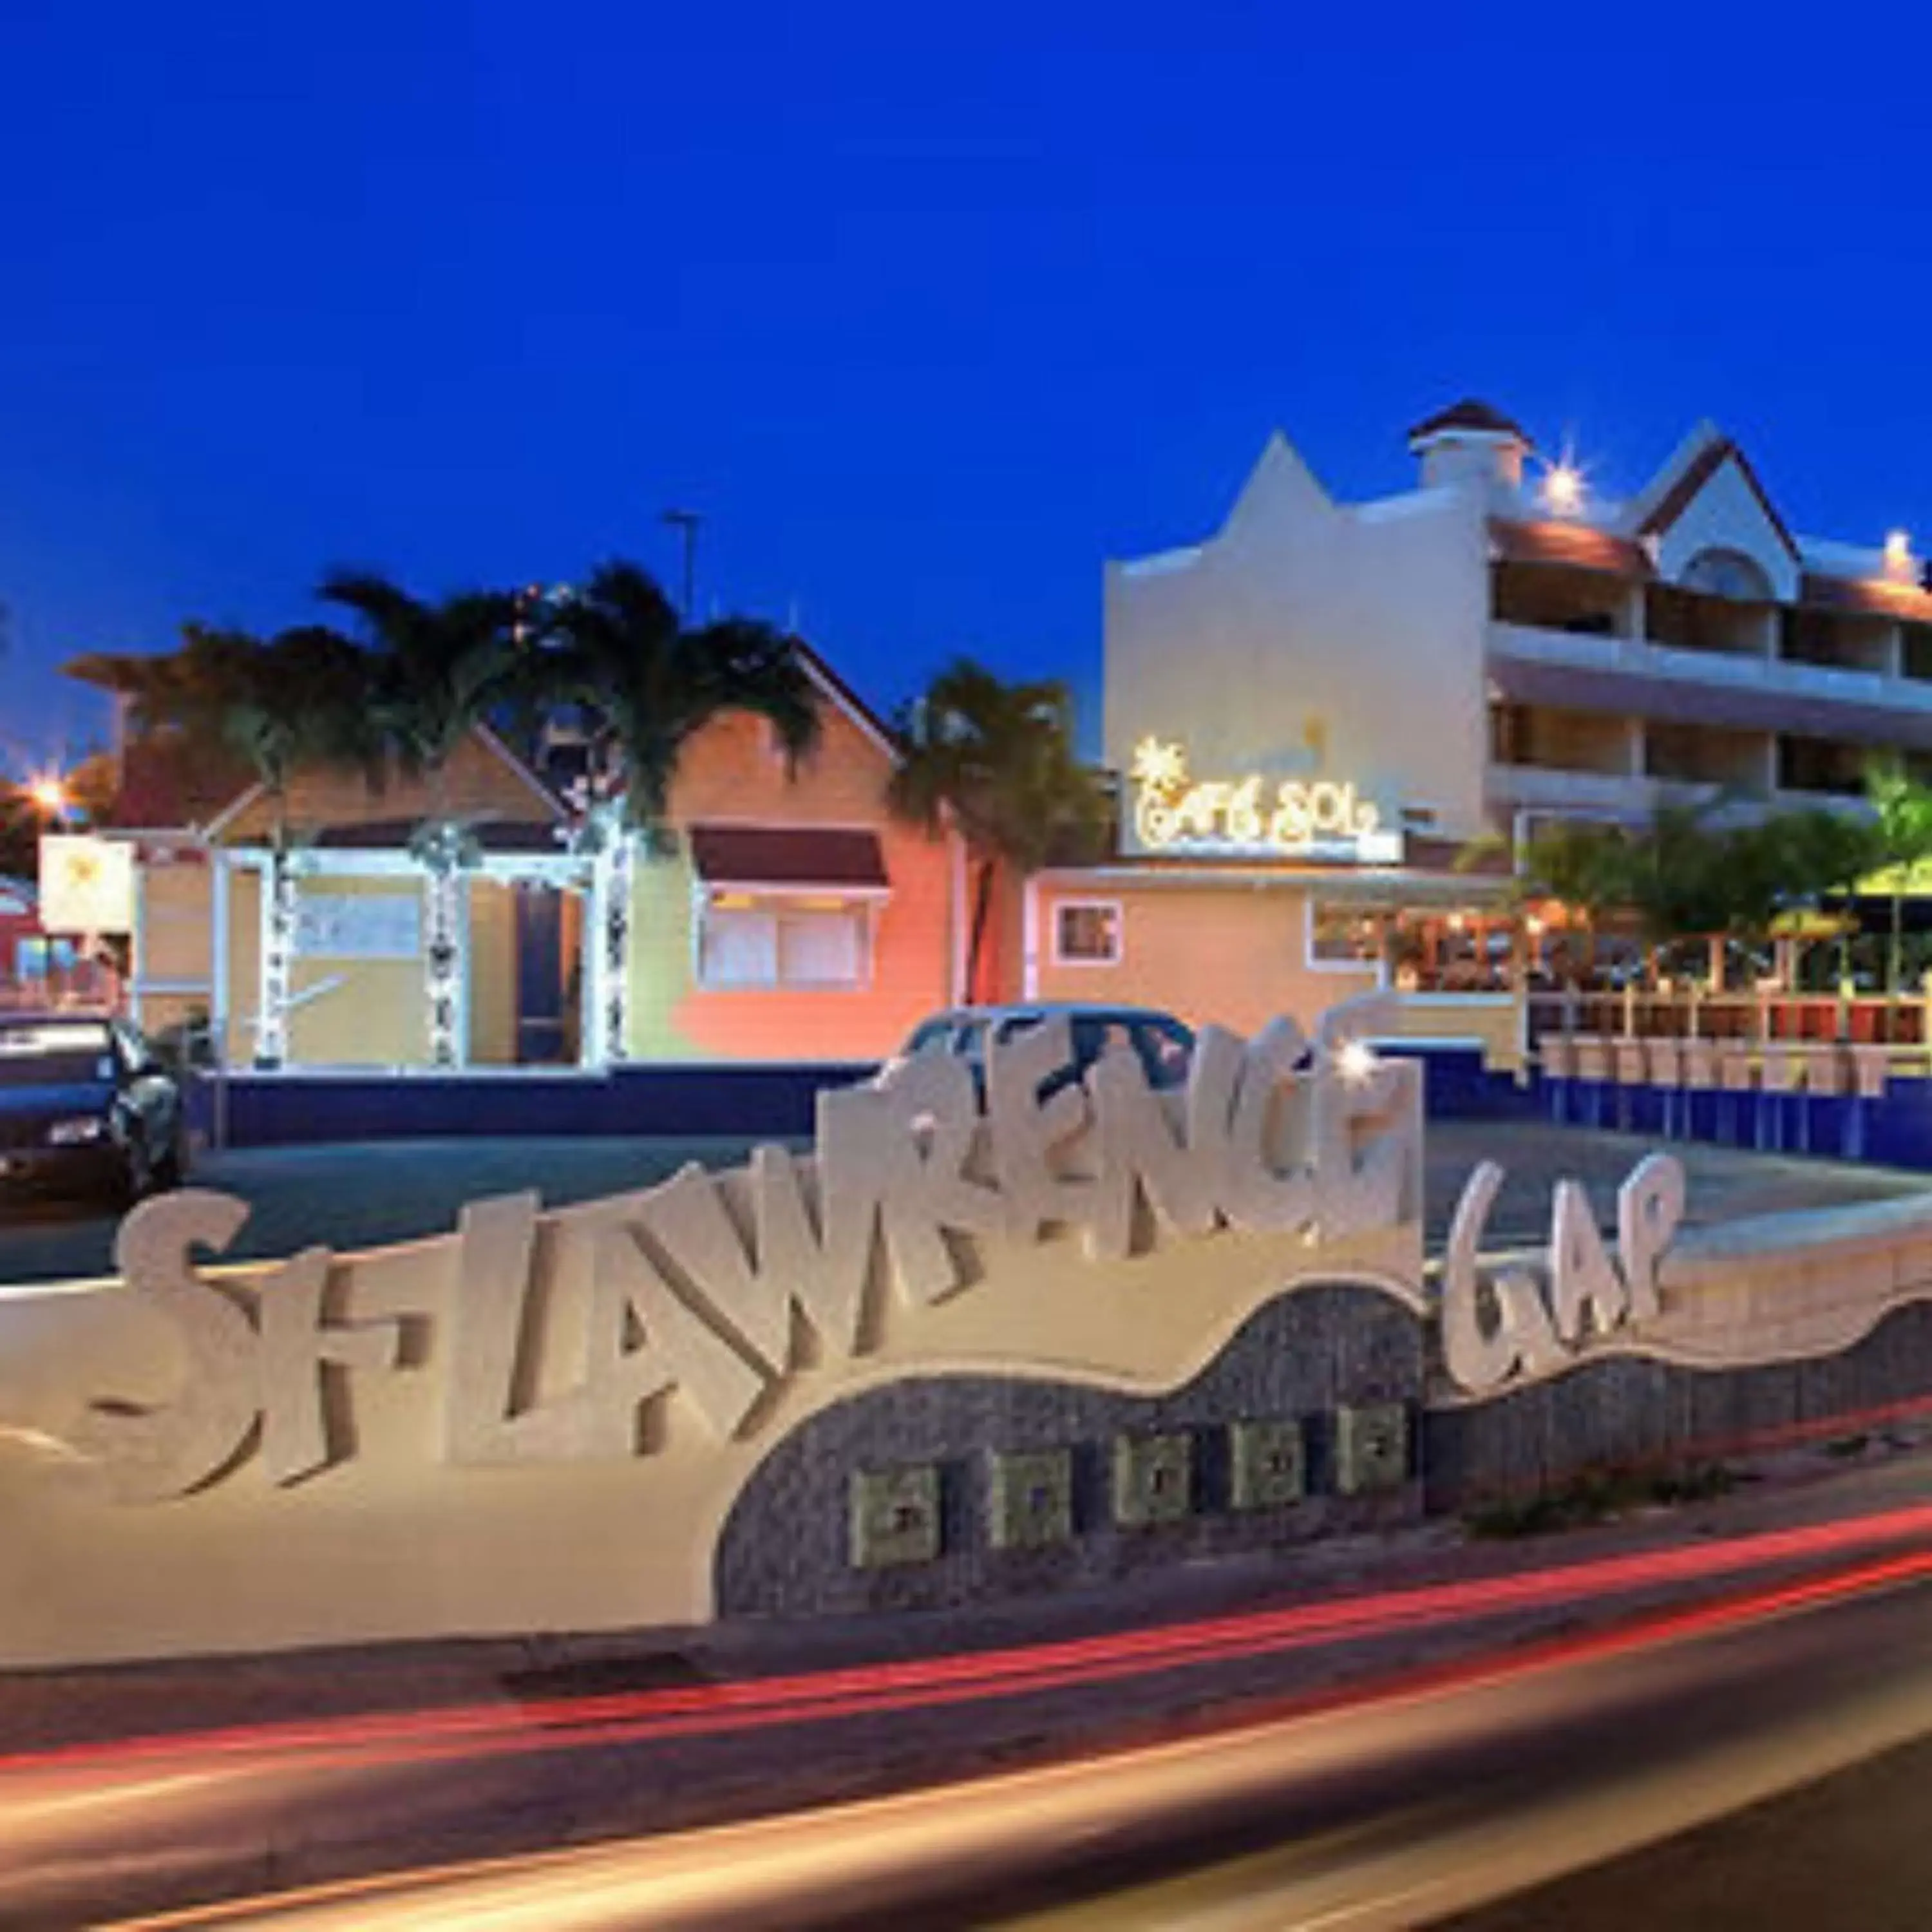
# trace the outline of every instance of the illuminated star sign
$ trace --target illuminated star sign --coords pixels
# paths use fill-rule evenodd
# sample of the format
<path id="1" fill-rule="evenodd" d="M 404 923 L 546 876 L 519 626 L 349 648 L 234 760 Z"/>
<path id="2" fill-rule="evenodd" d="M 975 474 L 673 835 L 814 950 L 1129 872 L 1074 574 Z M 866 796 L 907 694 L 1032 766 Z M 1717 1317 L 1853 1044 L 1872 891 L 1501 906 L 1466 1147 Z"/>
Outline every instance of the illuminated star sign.
<path id="1" fill-rule="evenodd" d="M 1178 742 L 1163 741 L 1150 735 L 1141 740 L 1134 752 L 1132 774 L 1136 784 L 1150 790 L 1167 791 L 1180 789 L 1186 784 L 1187 770 L 1185 752 Z"/>

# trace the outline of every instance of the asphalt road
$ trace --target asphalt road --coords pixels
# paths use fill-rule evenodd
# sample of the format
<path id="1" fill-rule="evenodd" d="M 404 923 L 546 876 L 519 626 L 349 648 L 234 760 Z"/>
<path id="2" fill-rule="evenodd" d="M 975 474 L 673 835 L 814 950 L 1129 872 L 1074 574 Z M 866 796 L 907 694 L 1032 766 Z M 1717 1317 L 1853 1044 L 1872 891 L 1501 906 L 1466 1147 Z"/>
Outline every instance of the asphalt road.
<path id="1" fill-rule="evenodd" d="M 742 1160 L 750 1144 L 741 1139 L 584 1138 L 400 1141 L 206 1154 L 193 1174 L 196 1183 L 235 1193 L 250 1204 L 250 1216 L 231 1252 L 235 1259 L 281 1256 L 318 1241 L 342 1251 L 448 1232 L 466 1200 L 535 1186 L 548 1204 L 562 1204 L 650 1185 L 688 1160 L 725 1166 Z M 1432 1123 L 1426 1137 L 1426 1216 L 1432 1240 L 1439 1243 L 1469 1168 L 1485 1156 L 1503 1162 L 1509 1174 L 1490 1226 L 1492 1244 L 1546 1239 L 1550 1190 L 1556 1179 L 1574 1176 L 1589 1186 L 1600 1215 L 1610 1215 L 1617 1184 L 1653 1143 L 1639 1138 L 1530 1121 Z M 1686 1144 L 1674 1149 L 1689 1171 L 1690 1220 L 1727 1219 L 1759 1212 L 1886 1197 L 1924 1190 L 1932 1178 L 1871 1167 Z M 0 1200 L 0 1284 L 97 1276 L 112 1271 L 112 1215 L 76 1204 Z"/>
<path id="2" fill-rule="evenodd" d="M 1932 1918 L 1932 1835 L 1926 1828 L 1928 1792 L 1932 1790 L 1932 1739 L 1921 1739 L 1758 1805 L 1449 1922 L 1454 1932 L 1539 1932 L 1554 1926 L 1568 1932 L 1618 1932 L 1655 1922 L 1654 1901 L 1670 1900 L 1670 1920 L 1712 1932 L 1756 1932 L 1786 1924 L 1820 1928 L 1854 1921 L 1865 1932 L 1919 1932 Z"/>
<path id="3" fill-rule="evenodd" d="M 720 1685 L 514 1696 L 488 1705 L 375 1714 L 0 1757 L 0 1922 L 9 1926 L 98 1924 L 172 1901 L 181 1925 L 241 1922 L 360 1931 L 485 1922 L 502 1932 L 613 1927 L 1024 1926 L 1045 1932 L 1238 1932 L 1240 1928 L 1424 1925 L 1772 1797 L 1932 1732 L 1932 1513 L 1921 1506 L 1807 1530 L 1802 1563 L 1788 1540 L 1692 1539 L 1618 1568 L 1594 1563 L 1501 1576 L 1459 1595 L 1378 1594 L 1241 1621 L 1120 1632 L 1118 1639 Z M 1264 1700 L 1252 1670 L 1379 1634 L 1396 1659 L 1336 1700 Z M 1033 1760 L 1082 1712 L 1111 1718 L 1156 1695 L 1164 1720 L 1104 1749 L 986 1775 L 1010 1751 Z M 744 1817 L 797 1796 L 815 1764 L 844 1754 L 892 1795 Z M 669 1829 L 662 1794 L 703 1778 L 743 1821 L 696 1831 Z M 950 1784 L 921 1782 L 917 1741 L 938 1722 L 982 1774 Z M 1646 1932 L 1707 1924 L 1690 1886 L 1643 1898 Z M 1544 1608 L 1538 1635 L 1504 1644 L 1492 1618 L 1527 1589 Z M 1442 1627 L 1461 1623 L 1464 1646 L 1420 1664 Z M 1920 1815 L 1894 1804 L 1900 1834 L 1922 1837 Z M 1668 1600 L 1658 1594 L 1660 1561 L 1676 1578 Z M 1793 1924 L 1773 1904 L 1754 1925 Z"/>

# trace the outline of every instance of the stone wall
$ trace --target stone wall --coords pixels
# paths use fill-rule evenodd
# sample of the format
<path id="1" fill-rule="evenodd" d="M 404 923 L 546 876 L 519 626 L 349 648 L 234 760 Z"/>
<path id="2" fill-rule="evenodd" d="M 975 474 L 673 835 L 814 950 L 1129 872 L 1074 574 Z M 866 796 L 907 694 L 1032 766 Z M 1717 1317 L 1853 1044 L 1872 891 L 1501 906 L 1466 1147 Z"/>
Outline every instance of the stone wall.
<path id="1" fill-rule="evenodd" d="M 911 1378 L 855 1395 L 802 1423 L 752 1474 L 734 1504 L 718 1544 L 714 1582 L 720 1616 L 924 1608 L 1097 1582 L 1152 1563 L 1285 1544 L 1415 1520 L 1424 1506 L 1417 1442 L 1424 1376 L 1424 1324 L 1409 1307 L 1366 1286 L 1298 1286 L 1253 1315 L 1200 1376 L 1170 1394 L 1145 1397 L 1047 1380 L 968 1375 Z"/>
<path id="2" fill-rule="evenodd" d="M 1598 1354 L 1566 1372 L 1483 1399 L 1432 1406 L 1424 1423 L 1422 1457 L 1430 1509 L 1456 1511 L 1488 1500 L 1557 1486 L 1591 1466 L 1672 1465 L 1849 1432 L 1915 1400 L 1932 1407 L 1932 1301 L 1896 1306 L 1856 1344 L 1835 1352 L 1727 1367 L 1701 1366 L 1634 1352 Z"/>

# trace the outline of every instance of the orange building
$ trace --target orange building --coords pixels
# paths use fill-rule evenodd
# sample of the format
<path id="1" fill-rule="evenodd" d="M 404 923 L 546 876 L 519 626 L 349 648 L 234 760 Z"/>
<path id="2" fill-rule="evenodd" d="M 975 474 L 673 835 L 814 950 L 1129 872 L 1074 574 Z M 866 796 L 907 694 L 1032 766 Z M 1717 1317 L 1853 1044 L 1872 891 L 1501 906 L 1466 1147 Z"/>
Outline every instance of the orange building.
<path id="1" fill-rule="evenodd" d="M 378 791 L 340 772 L 298 773 L 285 805 L 296 855 L 283 1065 L 416 1068 L 436 1060 L 429 933 L 436 928 L 431 880 L 411 844 L 424 821 L 446 813 L 466 828 L 468 850 L 454 883 L 458 959 L 443 1024 L 455 1064 L 561 1066 L 590 1060 L 865 1060 L 892 1052 L 921 1016 L 957 998 L 964 947 L 965 856 L 956 833 L 933 838 L 894 821 L 884 803 L 896 750 L 884 726 L 814 653 L 804 658 L 822 698 L 820 744 L 791 772 L 762 722 L 740 715 L 716 720 L 687 745 L 670 798 L 664 850 L 635 839 L 626 902 L 622 1040 L 599 1052 L 583 1018 L 614 970 L 597 868 L 571 803 L 487 728 L 475 730 L 448 762 L 437 793 L 400 776 Z M 137 846 L 130 994 L 136 1017 L 152 1029 L 206 1021 L 228 1064 L 245 1067 L 259 1058 L 272 895 L 266 889 L 277 813 L 262 790 L 236 775 L 188 770 L 168 746 L 128 746 L 115 836 Z"/>

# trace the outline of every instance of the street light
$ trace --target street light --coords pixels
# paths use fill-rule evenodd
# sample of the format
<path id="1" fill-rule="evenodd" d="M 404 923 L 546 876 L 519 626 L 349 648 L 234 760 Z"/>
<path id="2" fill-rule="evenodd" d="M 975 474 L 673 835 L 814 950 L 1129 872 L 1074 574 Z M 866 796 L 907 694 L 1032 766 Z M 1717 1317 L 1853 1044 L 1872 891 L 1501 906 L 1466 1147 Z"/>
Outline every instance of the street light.
<path id="1" fill-rule="evenodd" d="M 661 513 L 662 523 L 680 532 L 682 542 L 683 586 L 682 608 L 686 624 L 694 621 L 694 562 L 698 530 L 702 520 L 700 513 L 686 508 L 670 508 Z"/>
<path id="2" fill-rule="evenodd" d="M 68 810 L 69 800 L 65 785 L 58 776 L 48 774 L 34 777 L 27 787 L 27 796 L 34 806 L 50 820 L 64 820 Z"/>

